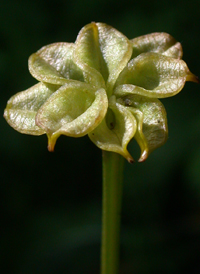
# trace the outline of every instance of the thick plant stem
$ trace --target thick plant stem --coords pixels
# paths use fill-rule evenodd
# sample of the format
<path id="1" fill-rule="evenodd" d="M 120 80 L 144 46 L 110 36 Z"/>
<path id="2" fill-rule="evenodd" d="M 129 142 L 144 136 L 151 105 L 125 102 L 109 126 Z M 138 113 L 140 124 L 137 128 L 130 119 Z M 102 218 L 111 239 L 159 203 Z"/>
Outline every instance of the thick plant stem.
<path id="1" fill-rule="evenodd" d="M 119 270 L 119 258 L 120 236 L 120 225 L 122 193 L 123 173 L 124 158 L 120 155 L 116 153 L 111 152 L 103 151 L 103 196 L 102 219 L 102 236 L 101 259 L 101 274 L 117 274 Z"/>

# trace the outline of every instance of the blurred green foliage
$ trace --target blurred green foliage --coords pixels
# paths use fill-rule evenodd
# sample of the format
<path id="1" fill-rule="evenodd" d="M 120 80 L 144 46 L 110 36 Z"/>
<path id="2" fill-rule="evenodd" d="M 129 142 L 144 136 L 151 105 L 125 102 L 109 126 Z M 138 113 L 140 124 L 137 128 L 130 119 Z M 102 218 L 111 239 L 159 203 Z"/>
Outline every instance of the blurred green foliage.
<path id="1" fill-rule="evenodd" d="M 99 266 L 101 227 L 101 151 L 92 144 L 87 137 L 78 139 L 65 137 L 59 138 L 54 153 L 48 153 L 46 136 L 36 137 L 19 134 L 9 127 L 1 116 L 1 130 L 0 157 L 1 169 L 0 197 L 1 221 L 0 254 L 0 273 L 28 274 L 60 274 L 83 273 L 92 274 L 99 273 Z M 147 274 L 200 273 L 200 130 L 200 110 L 199 106 L 200 98 L 199 86 L 188 82 L 183 91 L 175 97 L 162 100 L 168 112 L 169 138 L 166 144 L 151 155 L 145 163 L 126 164 L 125 169 L 121 242 L 121 274 Z M 184 52 L 184 59 L 193 73 L 200 76 L 199 60 L 200 30 L 200 21 L 199 17 L 200 1 L 147 0 L 133 1 L 96 0 L 50 1 L 43 0 L 27 1 L 2 0 L 0 4 L 0 71 L 1 93 L 0 106 L 2 115 L 8 99 L 14 94 L 31 86 L 36 82 L 28 72 L 27 60 L 30 55 L 46 44 L 63 41 L 73 42 L 82 26 L 92 21 L 107 23 L 121 31 L 129 38 L 153 32 L 162 31 L 169 33 L 182 43 Z M 130 145 L 130 150 L 137 160 L 140 151 L 133 141 Z"/>

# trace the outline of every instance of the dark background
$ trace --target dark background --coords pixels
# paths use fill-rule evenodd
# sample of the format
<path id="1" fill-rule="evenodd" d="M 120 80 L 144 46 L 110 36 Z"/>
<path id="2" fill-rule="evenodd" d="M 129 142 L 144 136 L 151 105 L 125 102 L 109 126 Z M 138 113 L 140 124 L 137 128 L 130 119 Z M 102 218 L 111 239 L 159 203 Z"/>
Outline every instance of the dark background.
<path id="1" fill-rule="evenodd" d="M 113 26 L 130 38 L 157 31 L 163 31 L 169 33 L 182 43 L 184 51 L 184 59 L 193 73 L 200 76 L 199 58 L 200 38 L 199 0 L 183 1 L 146 0 L 134 1 L 97 0 L 49 1 L 36 0 L 30 1 L 0 0 L 0 107 L 1 111 L 0 122 L 1 127 L 0 158 L 0 210 L 1 214 L 0 235 L 0 273 L 25 274 L 70 274 L 74 273 L 99 274 L 99 264 L 101 227 L 101 151 L 92 144 L 87 136 L 79 139 L 60 136 L 54 153 L 47 152 L 47 136 L 36 137 L 20 134 L 8 126 L 2 115 L 8 99 L 17 92 L 26 89 L 36 83 L 29 73 L 27 63 L 28 57 L 43 46 L 55 42 L 74 42 L 78 32 L 84 25 L 92 21 L 104 22 Z M 121 274 L 147 274 L 200 273 L 200 116 L 200 86 L 193 83 L 187 83 L 183 91 L 175 97 L 162 100 L 168 112 L 169 138 L 166 144 L 151 155 L 145 163 L 125 164 L 125 170 L 121 239 Z M 129 148 L 136 160 L 139 155 L 139 149 L 133 140 Z"/>

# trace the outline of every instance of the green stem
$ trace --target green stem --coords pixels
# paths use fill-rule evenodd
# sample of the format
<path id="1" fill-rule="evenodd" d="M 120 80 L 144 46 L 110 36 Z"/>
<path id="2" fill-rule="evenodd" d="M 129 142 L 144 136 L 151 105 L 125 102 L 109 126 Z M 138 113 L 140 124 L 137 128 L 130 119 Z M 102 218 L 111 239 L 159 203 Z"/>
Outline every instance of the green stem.
<path id="1" fill-rule="evenodd" d="M 101 260 L 101 274 L 117 274 L 119 270 L 119 257 L 120 235 L 120 225 L 122 193 L 123 174 L 123 170 L 124 158 L 120 155 L 116 153 L 111 152 L 103 151 L 103 197 L 102 220 L 102 237 Z"/>

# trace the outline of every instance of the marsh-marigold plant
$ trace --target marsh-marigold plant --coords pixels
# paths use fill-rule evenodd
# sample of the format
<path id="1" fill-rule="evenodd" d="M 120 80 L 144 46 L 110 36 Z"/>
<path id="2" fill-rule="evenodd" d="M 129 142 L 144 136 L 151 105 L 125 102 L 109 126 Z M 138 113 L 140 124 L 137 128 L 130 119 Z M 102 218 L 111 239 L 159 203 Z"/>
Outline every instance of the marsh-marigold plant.
<path id="1" fill-rule="evenodd" d="M 56 141 L 61 134 L 74 137 L 80 137 L 88 134 L 90 140 L 101 149 L 118 153 L 125 157 L 130 163 L 134 160 L 127 150 L 127 146 L 134 137 L 141 149 L 141 155 L 139 161 L 144 161 L 153 150 L 165 143 L 168 134 L 166 113 L 163 105 L 158 99 L 172 96 L 181 91 L 187 81 L 198 82 L 197 77 L 191 73 L 182 58 L 182 45 L 167 33 L 154 33 L 129 40 L 126 36 L 110 26 L 103 23 L 90 23 L 81 29 L 74 43 L 56 43 L 45 46 L 30 56 L 28 64 L 30 73 L 39 82 L 30 88 L 13 96 L 8 102 L 4 115 L 7 121 L 13 128 L 22 133 L 34 135 L 48 134 L 48 149 L 53 152 Z"/>

